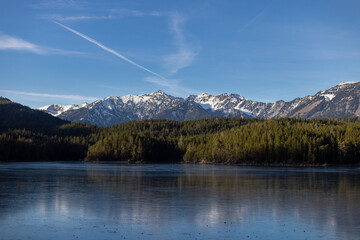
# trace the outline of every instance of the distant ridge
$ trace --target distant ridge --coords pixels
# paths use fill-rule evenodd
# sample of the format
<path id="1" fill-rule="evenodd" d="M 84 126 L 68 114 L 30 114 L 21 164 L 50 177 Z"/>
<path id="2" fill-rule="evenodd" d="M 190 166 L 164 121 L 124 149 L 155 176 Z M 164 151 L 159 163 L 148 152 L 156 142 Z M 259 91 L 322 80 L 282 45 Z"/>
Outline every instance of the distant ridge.
<path id="1" fill-rule="evenodd" d="M 198 95 L 191 95 L 185 98 L 174 97 L 165 93 L 160 90 L 151 94 L 133 95 L 128 95 L 120 97 L 112 96 L 89 104 L 64 106 L 53 104 L 38 109 L 63 119 L 73 122 L 80 122 L 94 124 L 100 126 L 111 126 L 117 124 L 134 120 L 151 119 L 188 120 L 215 117 L 228 117 L 261 118 L 269 119 L 283 117 L 314 118 L 323 118 L 360 116 L 360 82 L 356 82 L 344 82 L 324 91 L 320 91 L 314 95 L 301 98 L 297 98 L 291 101 L 287 102 L 280 100 L 273 103 L 266 103 L 249 100 L 237 94 L 224 93 L 216 96 L 205 93 Z"/>
<path id="2" fill-rule="evenodd" d="M 48 127 L 61 125 L 70 122 L 58 118 L 46 113 L 42 111 L 36 110 L 30 108 L 14 102 L 4 97 L 0 97 L 0 130 L 15 129 L 17 128 L 22 129 L 26 129 L 30 130 L 35 129 L 45 129 Z"/>

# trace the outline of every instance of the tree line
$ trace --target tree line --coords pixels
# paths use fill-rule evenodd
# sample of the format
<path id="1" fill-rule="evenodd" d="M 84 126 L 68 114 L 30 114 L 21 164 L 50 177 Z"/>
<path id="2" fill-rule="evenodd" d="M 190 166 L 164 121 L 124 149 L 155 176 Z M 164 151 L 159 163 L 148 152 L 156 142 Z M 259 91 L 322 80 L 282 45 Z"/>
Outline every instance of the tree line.
<path id="1" fill-rule="evenodd" d="M 358 164 L 360 159 L 360 122 L 358 118 L 331 119 L 302 119 L 290 118 L 270 119 L 213 118 L 188 121 L 151 120 L 133 121 L 105 128 L 77 123 L 66 124 L 45 128 L 12 129 L 2 130 L 0 136 L 0 161 L 30 161 L 71 160 L 104 161 L 155 162 L 223 163 L 246 164 L 312 165 L 331 164 Z"/>

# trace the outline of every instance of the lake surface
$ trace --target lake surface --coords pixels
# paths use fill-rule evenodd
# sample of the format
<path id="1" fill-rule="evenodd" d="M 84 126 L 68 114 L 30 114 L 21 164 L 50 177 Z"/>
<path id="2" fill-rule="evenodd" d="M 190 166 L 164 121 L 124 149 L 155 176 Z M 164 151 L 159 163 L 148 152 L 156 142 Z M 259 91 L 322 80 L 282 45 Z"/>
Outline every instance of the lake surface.
<path id="1" fill-rule="evenodd" d="M 360 168 L 270 168 L 209 165 L 169 164 L 128 165 L 81 163 L 0 163 L 0 239 L 135 239 L 327 239 L 360 239 Z"/>

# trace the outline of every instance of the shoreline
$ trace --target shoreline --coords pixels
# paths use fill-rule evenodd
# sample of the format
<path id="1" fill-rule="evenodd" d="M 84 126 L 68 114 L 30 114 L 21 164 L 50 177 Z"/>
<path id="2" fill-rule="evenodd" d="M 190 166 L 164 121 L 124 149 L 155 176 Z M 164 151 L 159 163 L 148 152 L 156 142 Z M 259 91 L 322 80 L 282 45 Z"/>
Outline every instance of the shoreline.
<path id="1" fill-rule="evenodd" d="M 360 167 L 360 164 L 326 164 L 328 163 L 322 164 L 293 164 L 283 163 L 285 164 L 277 163 L 234 163 L 228 162 L 224 163 L 216 162 L 213 163 L 209 162 L 187 162 L 183 161 L 179 162 L 145 162 L 139 161 L 135 162 L 131 161 L 100 161 L 79 160 L 47 161 L 22 161 L 24 160 L 17 161 L 11 160 L 13 161 L 5 161 L 1 160 L 0 164 L 5 163 L 80 163 L 87 164 L 85 163 L 93 164 L 91 163 L 98 164 L 103 164 L 136 165 L 159 164 L 159 165 L 170 164 L 177 164 L 200 165 L 216 165 L 246 167 L 285 167 L 283 168 L 292 167 L 297 167 L 301 168 L 312 167 L 323 167 L 321 168 L 330 167 Z"/>

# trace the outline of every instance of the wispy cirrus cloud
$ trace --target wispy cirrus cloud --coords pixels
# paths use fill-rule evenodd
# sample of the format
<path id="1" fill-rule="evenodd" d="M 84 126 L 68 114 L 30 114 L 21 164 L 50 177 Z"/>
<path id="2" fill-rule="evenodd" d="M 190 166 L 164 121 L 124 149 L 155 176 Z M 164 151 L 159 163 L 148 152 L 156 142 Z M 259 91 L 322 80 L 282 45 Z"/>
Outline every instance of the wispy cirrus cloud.
<path id="1" fill-rule="evenodd" d="M 173 36 L 174 45 L 175 45 L 177 49 L 175 53 L 170 54 L 163 56 L 163 62 L 164 66 L 168 72 L 168 76 L 174 76 L 177 72 L 183 68 L 187 67 L 193 63 L 199 51 L 187 43 L 183 27 L 187 19 L 182 15 L 178 13 L 173 13 L 169 14 L 162 14 L 170 19 L 169 23 L 169 27 L 170 31 Z M 175 79 L 168 79 L 153 77 L 146 77 L 145 81 L 156 85 L 163 88 L 169 93 L 179 96 L 183 96 L 191 94 L 201 94 L 198 91 L 184 87 L 180 86 L 180 81 Z"/>
<path id="2" fill-rule="evenodd" d="M 37 45 L 24 40 L 0 33 L 0 50 L 5 50 L 24 51 L 31 52 L 36 54 L 47 55 L 66 55 L 77 54 L 81 54 L 81 52 L 64 50 L 55 48 L 51 48 Z"/>
<path id="3" fill-rule="evenodd" d="M 185 17 L 178 13 L 168 14 L 170 13 L 150 12 L 144 12 L 135 10 L 123 9 L 113 9 L 111 17 L 102 16 L 76 17 L 67 18 L 59 17 L 60 21 L 68 21 L 86 19 L 108 19 L 127 16 L 139 17 L 150 16 L 163 16 L 169 19 L 169 27 L 170 31 L 173 36 L 173 39 L 176 49 L 175 53 L 169 54 L 162 57 L 164 66 L 169 76 L 175 75 L 179 70 L 192 64 L 198 54 L 199 51 L 187 43 L 186 40 L 183 26 L 186 21 Z M 180 86 L 179 81 L 175 80 L 171 80 L 129 59 L 122 54 L 83 34 L 63 24 L 52 19 L 53 22 L 69 31 L 94 44 L 106 51 L 143 70 L 151 74 L 155 77 L 148 77 L 144 80 L 146 81 L 167 89 L 166 90 L 173 94 L 180 94 L 182 95 L 197 92 Z"/>
<path id="4" fill-rule="evenodd" d="M 44 0 L 36 4 L 31 4 L 30 6 L 34 8 L 47 9 L 45 8 L 55 9 L 74 8 L 83 8 L 87 3 L 86 1 L 72 0 Z"/>
<path id="5" fill-rule="evenodd" d="M 162 16 L 165 14 L 158 11 L 147 11 L 149 12 L 143 11 L 130 9 L 126 9 L 122 8 L 123 9 L 110 9 L 109 12 L 113 13 L 120 17 L 126 17 L 128 16 L 137 17 L 154 16 L 152 17 L 158 16 Z"/>
<path id="6" fill-rule="evenodd" d="M 21 39 L 9 36 L 4 34 L 0 34 L 0 50 L 12 50 L 23 51 L 27 51 L 39 54 L 43 54 L 45 52 L 39 46 L 26 41 Z"/>
<path id="7" fill-rule="evenodd" d="M 240 28 L 240 32 L 242 32 L 252 25 L 254 24 L 260 19 L 267 9 L 266 7 L 265 9 L 264 9 L 261 11 L 246 23 Z"/>
<path id="8" fill-rule="evenodd" d="M 39 18 L 56 21 L 63 22 L 79 21 L 94 20 L 104 20 L 117 19 L 127 17 L 156 17 L 163 16 L 164 14 L 160 12 L 156 11 L 151 11 L 147 12 L 143 11 L 128 9 L 109 9 L 106 14 L 98 15 L 85 14 L 75 15 L 70 15 L 66 16 L 58 14 L 52 14 L 38 15 Z"/>
<path id="9" fill-rule="evenodd" d="M 170 15 L 170 22 L 169 24 L 171 33 L 173 34 L 174 42 L 177 48 L 177 50 L 175 53 L 164 56 L 164 65 L 168 70 L 172 74 L 176 74 L 179 70 L 188 66 L 192 64 L 197 56 L 199 51 L 193 47 L 192 47 L 186 42 L 185 33 L 184 35 L 183 25 L 186 21 L 185 17 L 178 13 L 174 13 Z"/>
<path id="10" fill-rule="evenodd" d="M 64 16 L 57 14 L 48 14 L 46 15 L 41 15 L 39 16 L 40 18 L 50 20 L 64 22 L 76 21 L 95 20 L 105 20 L 118 18 L 116 16 L 112 15 L 80 15 L 68 16 Z"/>
<path id="11" fill-rule="evenodd" d="M 200 92 L 196 91 L 195 90 L 180 86 L 180 82 L 178 80 L 172 79 L 161 79 L 154 77 L 149 77 L 145 78 L 146 83 L 147 82 L 152 83 L 164 88 L 165 91 L 171 94 L 177 95 L 178 96 L 182 96 L 192 94 L 200 94 Z"/>
<path id="12" fill-rule="evenodd" d="M 106 51 L 118 57 L 142 70 L 146 71 L 159 78 L 166 80 L 166 78 L 155 72 L 131 60 L 120 53 L 106 46 L 84 34 L 81 33 L 65 25 L 54 21 L 54 23 L 71 32 L 88 41 L 92 43 Z"/>
<path id="13" fill-rule="evenodd" d="M 33 92 L 17 91 L 0 89 L 0 93 L 7 97 L 11 99 L 29 99 L 29 97 L 33 100 L 38 101 L 42 101 L 45 99 L 58 100 L 62 101 L 81 102 L 92 102 L 97 100 L 101 98 L 76 95 L 68 95 L 58 94 L 38 93 Z"/>
<path id="14" fill-rule="evenodd" d="M 185 17 L 177 12 L 173 13 L 154 11 L 144 11 L 129 9 L 108 9 L 111 14 L 99 15 L 80 15 L 66 16 L 55 14 L 41 15 L 40 18 L 46 19 L 57 22 L 85 21 L 86 20 L 107 20 L 120 18 L 125 17 L 164 17 L 169 19 L 169 30 L 173 37 L 173 41 L 176 48 L 175 52 L 167 55 L 163 56 L 163 65 L 168 72 L 169 75 L 173 75 L 183 68 L 190 66 L 194 61 L 199 52 L 199 47 L 196 48 L 187 43 L 185 36 L 184 25 L 186 21 Z"/>

